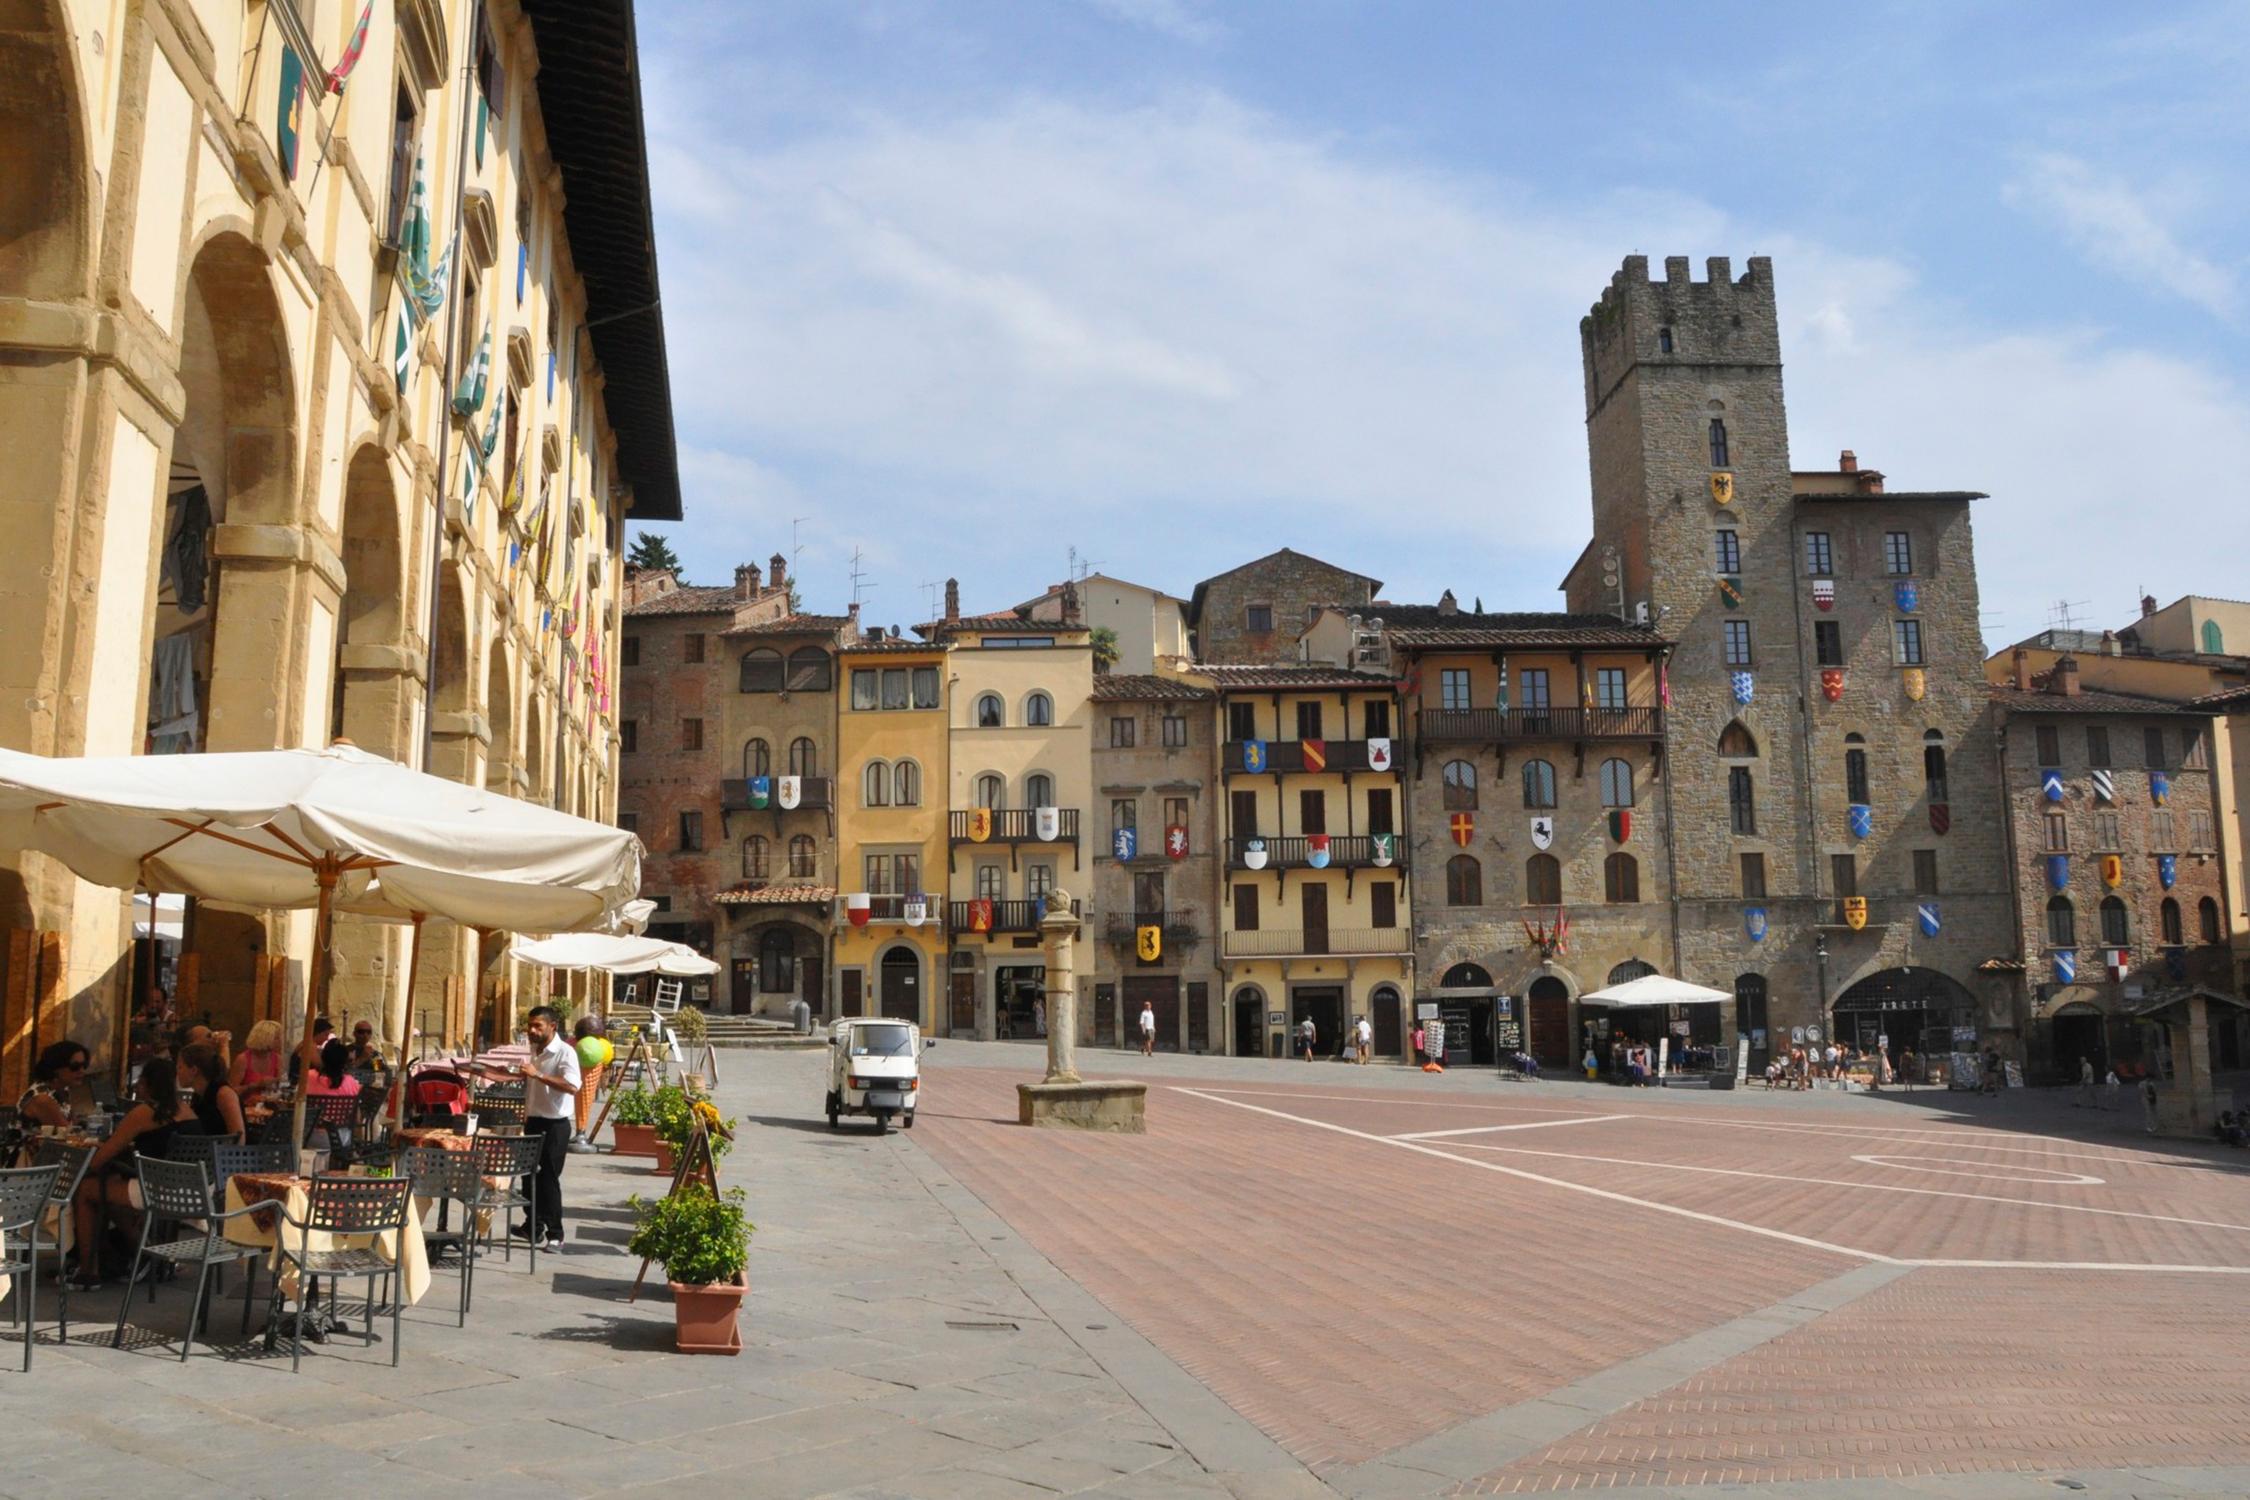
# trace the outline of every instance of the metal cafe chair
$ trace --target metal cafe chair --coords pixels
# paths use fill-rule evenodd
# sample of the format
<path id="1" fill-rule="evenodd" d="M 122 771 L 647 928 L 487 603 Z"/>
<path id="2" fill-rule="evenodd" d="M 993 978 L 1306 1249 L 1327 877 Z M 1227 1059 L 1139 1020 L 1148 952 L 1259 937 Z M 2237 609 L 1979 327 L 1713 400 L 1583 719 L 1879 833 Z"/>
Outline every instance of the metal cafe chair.
<path id="1" fill-rule="evenodd" d="M 262 1142 L 250 1144 L 221 1143 L 214 1146 L 212 1153 L 212 1187 L 214 1204 L 223 1207 L 228 1180 L 238 1173 L 274 1174 L 292 1172 L 295 1157 L 285 1139 L 279 1142 Z"/>
<path id="2" fill-rule="evenodd" d="M 303 1219 L 294 1218 L 281 1204 L 266 1205 L 278 1216 L 277 1251 L 279 1258 L 269 1303 L 269 1332 L 279 1311 L 283 1268 L 296 1267 L 301 1290 L 300 1311 L 292 1326 L 292 1372 L 300 1370 L 304 1323 L 312 1315 L 313 1277 L 328 1277 L 332 1314 L 337 1279 L 367 1277 L 364 1337 L 372 1344 L 377 1280 L 384 1281 L 391 1313 L 391 1365 L 398 1366 L 403 1292 L 399 1279 L 399 1254 L 385 1257 L 373 1238 L 389 1232 L 398 1246 L 411 1210 L 412 1184 L 408 1179 L 323 1175 L 312 1179 Z M 313 1233 L 335 1236 L 368 1236 L 365 1247 L 316 1250 L 310 1247 Z"/>
<path id="3" fill-rule="evenodd" d="M 90 1144 L 74 1144 L 52 1139 L 42 1139 L 35 1148 L 34 1165 L 58 1167 L 48 1201 L 49 1211 L 55 1215 L 58 1227 L 55 1242 L 48 1247 L 56 1253 L 59 1312 L 59 1337 L 67 1345 L 69 1334 L 70 1278 L 63 1271 L 61 1238 L 72 1221 L 74 1201 L 96 1147 Z M 82 1266 L 86 1265 L 85 1256 L 99 1254 L 99 1247 L 77 1246 Z"/>
<path id="4" fill-rule="evenodd" d="M 396 1173 L 411 1182 L 414 1198 L 461 1206 L 460 1226 L 424 1230 L 424 1240 L 433 1262 L 446 1250 L 454 1251 L 460 1276 L 456 1326 L 465 1326 L 475 1255 L 475 1206 L 485 1187 L 472 1154 L 433 1147 L 413 1147 L 401 1152 L 396 1161 Z M 440 1225 L 449 1223 L 449 1215 L 440 1214 Z"/>
<path id="5" fill-rule="evenodd" d="M 473 1138 L 470 1158 L 475 1166 L 477 1197 L 471 1209 L 498 1215 L 497 1225 L 505 1259 L 512 1262 L 513 1214 L 520 1207 L 529 1219 L 534 1209 L 534 1199 L 525 1181 L 536 1173 L 545 1143 L 544 1137 L 492 1134 L 481 1131 Z M 538 1225 L 531 1222 L 528 1237 L 531 1271 L 535 1274 L 539 1242 Z M 485 1229 L 488 1235 L 495 1226 L 489 1221 Z"/>
<path id="6" fill-rule="evenodd" d="M 145 1210 L 140 1238 L 120 1303 L 112 1347 L 121 1347 L 125 1324 L 140 1269 L 145 1260 L 177 1269 L 193 1265 L 198 1273 L 195 1295 L 183 1335 L 180 1360 L 186 1362 L 198 1329 L 207 1331 L 209 1281 L 213 1269 L 240 1262 L 246 1263 L 241 1332 L 247 1334 L 257 1260 L 266 1253 L 262 1247 L 241 1244 L 224 1238 L 224 1226 L 229 1220 L 246 1216 L 264 1205 L 223 1212 L 213 1207 L 211 1178 L 204 1163 L 139 1157 L 137 1163 Z M 176 1239 L 156 1240 L 159 1224 L 186 1228 L 189 1232 Z M 154 1280 L 149 1285 L 149 1301 L 155 1302 Z"/>
<path id="7" fill-rule="evenodd" d="M 37 1263 L 44 1220 L 61 1166 L 46 1164 L 27 1168 L 0 1170 L 0 1276 L 23 1278 L 15 1310 L 22 1330 L 23 1369 L 27 1374 L 31 1367 L 36 1318 Z M 64 1281 L 58 1264 L 58 1282 Z"/>
<path id="8" fill-rule="evenodd" d="M 512 1133 L 521 1131 L 525 1115 L 525 1100 L 521 1092 L 493 1092 L 474 1095 L 469 1110 L 478 1117 L 479 1132 L 490 1130 Z"/>

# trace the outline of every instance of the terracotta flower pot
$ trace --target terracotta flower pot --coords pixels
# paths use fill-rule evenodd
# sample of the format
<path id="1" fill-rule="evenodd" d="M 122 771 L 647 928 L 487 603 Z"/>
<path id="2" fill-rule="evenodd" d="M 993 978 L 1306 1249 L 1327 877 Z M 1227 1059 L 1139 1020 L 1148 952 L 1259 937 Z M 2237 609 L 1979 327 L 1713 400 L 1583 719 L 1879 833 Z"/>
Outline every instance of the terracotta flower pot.
<path id="1" fill-rule="evenodd" d="M 685 1353 L 736 1355 L 741 1347 L 738 1317 L 741 1303 L 747 1292 L 747 1274 L 730 1284 L 691 1285 L 674 1282 L 668 1283 L 673 1297 L 676 1322 L 676 1349 Z"/>
<path id="2" fill-rule="evenodd" d="M 650 1157 L 657 1156 L 658 1144 L 655 1127 L 648 1124 L 629 1124 L 619 1123 L 613 1125 L 614 1150 L 616 1155 Z"/>
<path id="3" fill-rule="evenodd" d="M 658 1139 L 654 1144 L 655 1166 L 651 1169 L 656 1174 L 669 1176 L 676 1170 L 676 1158 L 675 1149 L 671 1143 Z"/>

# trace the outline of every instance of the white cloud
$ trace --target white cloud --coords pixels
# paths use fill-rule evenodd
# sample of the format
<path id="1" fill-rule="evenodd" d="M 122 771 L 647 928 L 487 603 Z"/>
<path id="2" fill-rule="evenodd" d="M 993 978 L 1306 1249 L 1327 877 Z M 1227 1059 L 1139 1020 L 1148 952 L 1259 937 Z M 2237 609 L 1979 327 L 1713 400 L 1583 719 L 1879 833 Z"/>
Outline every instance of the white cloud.
<path id="1" fill-rule="evenodd" d="M 1190 0 L 1089 0 L 1094 8 L 1122 22 L 1143 27 L 1180 40 L 1200 44 L 1215 42 L 1223 33 L 1222 29 L 1204 13 L 1203 8 Z"/>
<path id="2" fill-rule="evenodd" d="M 2185 246 L 2155 203 L 2120 176 L 2102 172 L 2077 157 L 2051 152 L 2036 154 L 2002 192 L 2005 201 L 2054 223 L 2082 256 L 2119 275 L 2147 281 L 2230 322 L 2238 318 L 2242 309 L 2241 289 L 2235 274 Z"/>
<path id="3" fill-rule="evenodd" d="M 877 584 L 873 619 L 913 618 L 922 583 L 956 573 L 978 609 L 1028 596 L 1058 576 L 1071 543 L 1114 572 L 1174 589 L 1283 543 L 1383 576 L 1394 598 L 1432 597 L 1445 586 L 1495 607 L 1548 607 L 1589 521 L 1577 323 L 1627 252 L 1772 254 L 1779 277 L 1797 459 L 1822 465 L 1848 445 L 1900 487 L 1990 489 L 1977 514 L 1988 628 L 1995 640 L 2039 628 L 2046 601 L 2090 599 L 2122 620 L 2139 583 L 2158 587 L 2228 491 L 2223 457 L 2250 451 L 2250 402 L 2226 374 L 2080 328 L 1993 329 L 1919 284 L 1910 267 L 1742 223 L 1688 197 L 1617 194 L 1557 205 L 1505 181 L 1433 171 L 1297 132 L 1221 97 L 1191 94 L 1128 110 L 1036 100 L 935 122 L 869 117 L 771 146 L 655 142 L 676 402 L 689 455 L 688 525 L 678 543 L 702 576 L 781 546 L 790 516 L 806 516 L 808 597 L 840 601 L 855 544 Z"/>

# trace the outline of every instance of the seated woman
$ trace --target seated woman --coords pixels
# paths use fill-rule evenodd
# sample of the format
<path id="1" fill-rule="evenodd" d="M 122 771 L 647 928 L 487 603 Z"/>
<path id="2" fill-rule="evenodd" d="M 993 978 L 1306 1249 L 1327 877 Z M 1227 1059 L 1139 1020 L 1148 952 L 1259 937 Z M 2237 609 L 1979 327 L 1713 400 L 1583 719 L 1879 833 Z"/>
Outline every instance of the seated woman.
<path id="1" fill-rule="evenodd" d="M 236 1090 L 225 1081 L 226 1071 L 217 1048 L 209 1043 L 184 1048 L 176 1062 L 179 1085 L 190 1094 L 192 1110 L 204 1134 L 212 1136 L 241 1136 L 246 1129 L 241 1100 Z"/>
<path id="2" fill-rule="evenodd" d="M 67 1126 L 92 1103 L 84 1085 L 91 1052 L 82 1044 L 66 1040 L 53 1043 L 42 1051 L 33 1066 L 31 1084 L 17 1102 L 19 1117 L 26 1128 Z"/>
<path id="3" fill-rule="evenodd" d="M 308 1098 L 327 1096 L 354 1097 L 362 1091 L 359 1080 L 350 1073 L 350 1048 L 342 1039 L 331 1035 L 321 1048 L 311 1070 L 306 1075 L 305 1091 Z M 317 1132 L 324 1148 L 333 1152 L 350 1145 L 351 1133 L 347 1128 L 331 1132 Z"/>
<path id="4" fill-rule="evenodd" d="M 181 1095 L 174 1060 L 155 1056 L 144 1064 L 136 1089 L 136 1103 L 93 1154 L 74 1203 L 75 1244 L 79 1247 L 77 1269 L 70 1284 L 74 1290 L 93 1290 L 100 1286 L 99 1255 L 105 1218 L 119 1209 L 130 1213 L 142 1207 L 134 1160 L 141 1154 L 163 1160 L 177 1136 L 205 1133 L 190 1103 Z"/>
<path id="5" fill-rule="evenodd" d="M 267 1019 L 259 1022 L 249 1030 L 243 1049 L 235 1057 L 229 1081 L 236 1093 L 246 1102 L 252 1101 L 259 1095 L 280 1085 L 287 1073 L 287 1062 L 281 1046 L 282 1028 L 278 1021 Z"/>

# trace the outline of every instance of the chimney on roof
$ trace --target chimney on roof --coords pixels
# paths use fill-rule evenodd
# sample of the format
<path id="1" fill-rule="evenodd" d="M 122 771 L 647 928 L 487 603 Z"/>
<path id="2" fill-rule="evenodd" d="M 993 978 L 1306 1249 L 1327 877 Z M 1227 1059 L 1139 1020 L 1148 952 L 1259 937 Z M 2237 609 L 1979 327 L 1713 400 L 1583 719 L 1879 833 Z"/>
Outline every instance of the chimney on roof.
<path id="1" fill-rule="evenodd" d="M 1856 453 L 1848 448 L 1841 451 L 1839 462 L 1839 471 L 1845 473 L 1856 473 L 1859 467 Z"/>
<path id="2" fill-rule="evenodd" d="M 956 578 L 948 578 L 945 584 L 944 601 L 944 619 L 949 622 L 959 621 L 960 616 L 960 598 L 958 582 Z"/>
<path id="3" fill-rule="evenodd" d="M 754 601 L 760 593 L 760 570 L 756 564 L 739 564 L 735 570 L 735 581 L 738 598 L 745 602 Z"/>
<path id="4" fill-rule="evenodd" d="M 1082 601 L 1076 581 L 1067 581 L 1064 586 L 1061 602 L 1062 618 L 1064 623 L 1073 625 L 1082 623 Z"/>
<path id="5" fill-rule="evenodd" d="M 1437 605 L 1438 613 L 1442 616 L 1452 617 L 1458 613 L 1458 605 L 1456 597 L 1451 590 L 1447 589 L 1441 595 Z"/>
<path id="6" fill-rule="evenodd" d="M 2144 594 L 2140 601 L 2140 613 L 2142 618 L 2146 618 L 2156 613 L 2158 607 L 2156 598 L 2152 595 Z"/>
<path id="7" fill-rule="evenodd" d="M 2081 692 L 2078 662 L 2075 657 L 2066 653 L 2058 657 L 2048 677 L 2047 691 L 2052 694 L 2068 697 L 2078 696 Z"/>
<path id="8" fill-rule="evenodd" d="M 768 568 L 768 583 L 772 589 L 785 589 L 788 582 L 786 574 L 786 560 L 784 555 L 778 552 L 770 558 Z"/>
<path id="9" fill-rule="evenodd" d="M 2028 650 L 2019 646 L 2013 650 L 2012 661 L 2014 687 L 2017 691 L 2028 692 L 2032 687 L 2032 673 Z"/>
<path id="10" fill-rule="evenodd" d="M 2106 629 L 2102 632 L 2100 647 L 2100 654 L 2107 656 L 2117 656 L 2121 654 L 2121 647 L 2114 631 Z"/>

